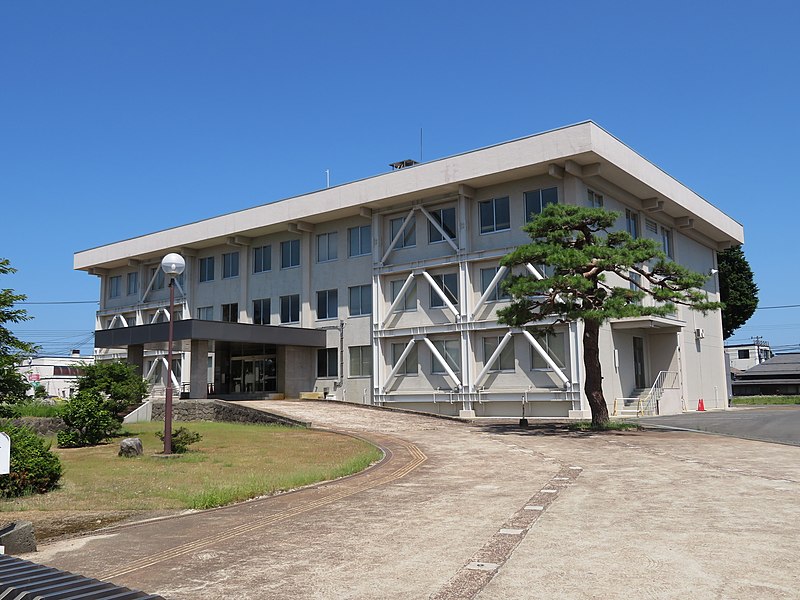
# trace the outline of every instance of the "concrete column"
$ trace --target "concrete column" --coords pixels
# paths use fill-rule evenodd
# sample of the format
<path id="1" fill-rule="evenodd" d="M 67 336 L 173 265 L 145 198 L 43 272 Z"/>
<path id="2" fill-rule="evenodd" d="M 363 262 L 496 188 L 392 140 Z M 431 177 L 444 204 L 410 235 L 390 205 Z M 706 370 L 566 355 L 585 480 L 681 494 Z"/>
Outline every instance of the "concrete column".
<path id="1" fill-rule="evenodd" d="M 207 365 L 208 349 L 208 340 L 193 340 L 191 341 L 190 382 L 190 398 L 197 399 L 204 399 L 208 397 L 207 391 L 208 385 Z"/>
<path id="2" fill-rule="evenodd" d="M 127 347 L 127 363 L 135 368 L 136 372 L 139 376 L 144 376 L 143 370 L 144 360 L 144 344 L 138 344 L 136 345 L 131 345 Z"/>

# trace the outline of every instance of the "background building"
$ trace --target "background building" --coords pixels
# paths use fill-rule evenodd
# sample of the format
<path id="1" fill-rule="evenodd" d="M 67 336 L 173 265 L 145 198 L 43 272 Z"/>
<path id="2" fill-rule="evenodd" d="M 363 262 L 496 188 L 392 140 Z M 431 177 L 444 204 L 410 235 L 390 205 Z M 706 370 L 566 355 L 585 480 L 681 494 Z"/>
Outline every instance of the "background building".
<path id="1" fill-rule="evenodd" d="M 40 356 L 25 358 L 17 368 L 32 386 L 30 392 L 32 396 L 35 387 L 42 387 L 49 397 L 70 398 L 77 390 L 77 379 L 82 373 L 81 368 L 83 364 L 93 363 L 94 356 L 81 356 L 78 350 L 73 350 L 70 356 Z"/>
<path id="2" fill-rule="evenodd" d="M 725 352 L 730 362 L 730 367 L 737 372 L 744 371 L 764 362 L 773 357 L 774 355 L 770 348 L 769 342 L 760 339 L 751 343 L 735 344 L 725 344 Z"/>
<path id="3" fill-rule="evenodd" d="M 496 310 L 508 302 L 499 284 L 508 272 L 498 264 L 501 257 L 529 239 L 520 228 L 532 214 L 553 202 L 606 207 L 620 212 L 619 228 L 660 241 L 667 255 L 697 272 L 710 273 L 716 268 L 716 251 L 743 242 L 743 227 L 590 121 L 424 164 L 402 161 L 386 174 L 76 253 L 74 266 L 101 278 L 101 306 L 97 314 L 96 341 L 101 356 L 125 356 L 151 378 L 165 361 L 168 318 L 176 319 L 176 380 L 190 397 L 262 397 L 273 392 L 291 397 L 306 391 L 327 391 L 340 399 L 462 415 L 520 415 L 524 405 L 527 416 L 589 416 L 584 393 L 580 322 L 559 326 L 552 335 L 510 329 L 497 323 Z M 658 386 L 662 413 L 694 408 L 701 397 L 709 408 L 728 404 L 720 313 L 703 315 L 679 308 L 673 316 L 613 320 L 600 331 L 605 392 L 611 408 Z M 158 265 L 163 255 L 175 251 L 187 258 L 187 268 L 177 285 L 178 311 L 169 315 L 167 285 Z M 717 281 L 711 277 L 704 289 L 712 301 L 718 299 Z M 527 272 L 541 276 L 545 265 L 527 265 Z"/>

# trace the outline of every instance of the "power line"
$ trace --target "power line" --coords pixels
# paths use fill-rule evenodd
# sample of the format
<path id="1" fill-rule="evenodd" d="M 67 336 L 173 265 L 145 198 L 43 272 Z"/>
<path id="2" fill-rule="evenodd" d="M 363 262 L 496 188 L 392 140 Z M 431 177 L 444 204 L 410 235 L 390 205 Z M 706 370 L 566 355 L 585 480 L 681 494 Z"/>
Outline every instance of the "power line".
<path id="1" fill-rule="evenodd" d="M 762 307 L 760 306 L 755 309 L 757 310 L 775 309 L 796 308 L 800 308 L 800 304 L 796 304 L 794 305 L 788 305 L 770 306 Z"/>
<path id="2" fill-rule="evenodd" d="M 81 304 L 99 304 L 99 301 L 95 300 L 88 301 L 25 301 L 17 302 L 14 304 L 25 305 L 58 305 Z"/>

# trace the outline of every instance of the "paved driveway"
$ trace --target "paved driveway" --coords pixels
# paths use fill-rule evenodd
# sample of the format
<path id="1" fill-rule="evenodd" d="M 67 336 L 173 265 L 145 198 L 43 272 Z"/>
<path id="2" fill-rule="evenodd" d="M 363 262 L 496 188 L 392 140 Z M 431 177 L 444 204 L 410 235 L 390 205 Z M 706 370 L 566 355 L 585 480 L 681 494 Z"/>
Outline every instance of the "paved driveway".
<path id="1" fill-rule="evenodd" d="M 483 599 L 584 598 L 798 598 L 800 575 L 795 566 L 800 547 L 800 448 L 738 439 L 662 430 L 597 435 L 568 433 L 555 427 L 525 430 L 495 426 L 472 426 L 438 419 L 328 403 L 271 401 L 266 406 L 325 427 L 350 431 L 375 440 L 386 448 L 391 458 L 379 468 L 351 478 L 264 500 L 164 521 L 111 530 L 42 547 L 31 559 L 177 599 L 352 598 L 478 598 Z"/>
<path id="2" fill-rule="evenodd" d="M 747 408 L 739 407 L 726 411 L 701 412 L 641 419 L 642 423 L 664 426 L 723 434 L 747 439 L 790 444 L 800 446 L 800 406 L 772 406 L 760 408 Z"/>

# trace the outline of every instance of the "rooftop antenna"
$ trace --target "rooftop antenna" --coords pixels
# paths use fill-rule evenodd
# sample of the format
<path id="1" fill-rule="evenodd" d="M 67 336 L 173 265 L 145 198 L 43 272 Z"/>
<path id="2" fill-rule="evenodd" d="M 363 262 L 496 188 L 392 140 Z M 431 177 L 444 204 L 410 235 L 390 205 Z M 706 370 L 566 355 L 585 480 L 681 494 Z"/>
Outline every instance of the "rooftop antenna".
<path id="1" fill-rule="evenodd" d="M 326 177 L 326 188 L 330 188 L 330 169 L 325 169 Z"/>
<path id="2" fill-rule="evenodd" d="M 420 162 L 423 162 L 423 129 L 421 126 L 420 131 Z"/>

